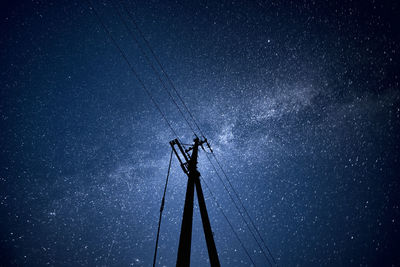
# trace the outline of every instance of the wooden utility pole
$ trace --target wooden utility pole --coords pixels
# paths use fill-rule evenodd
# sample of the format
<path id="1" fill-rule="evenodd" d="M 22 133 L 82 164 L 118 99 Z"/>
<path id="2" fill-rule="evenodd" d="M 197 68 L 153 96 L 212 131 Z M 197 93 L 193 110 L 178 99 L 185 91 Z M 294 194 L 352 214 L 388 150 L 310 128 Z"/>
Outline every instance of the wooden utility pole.
<path id="1" fill-rule="evenodd" d="M 180 163 L 183 170 L 188 177 L 187 187 L 180 236 L 177 260 L 176 266 L 180 267 L 183 266 L 190 266 L 191 243 L 192 231 L 193 213 L 194 189 L 196 188 L 197 195 L 202 222 L 209 256 L 210 263 L 212 267 L 219 267 L 220 265 L 211 227 L 200 181 L 200 174 L 197 169 L 198 148 L 208 141 L 206 140 L 201 140 L 197 137 L 195 137 L 193 146 L 186 150 L 184 150 L 178 139 L 169 142 Z M 175 144 L 184 158 L 184 162 L 180 157 L 178 152 L 175 148 Z M 188 153 L 192 151 L 191 155 Z"/>

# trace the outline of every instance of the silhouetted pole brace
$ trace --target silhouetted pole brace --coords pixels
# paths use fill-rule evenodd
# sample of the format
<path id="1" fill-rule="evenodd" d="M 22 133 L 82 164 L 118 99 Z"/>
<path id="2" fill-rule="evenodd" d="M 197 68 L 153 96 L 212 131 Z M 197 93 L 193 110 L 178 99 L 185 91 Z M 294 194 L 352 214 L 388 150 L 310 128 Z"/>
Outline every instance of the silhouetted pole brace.
<path id="1" fill-rule="evenodd" d="M 181 229 L 177 261 L 176 266 L 190 266 L 191 243 L 193 214 L 194 188 L 196 187 L 196 189 L 205 237 L 211 266 L 216 267 L 220 266 L 219 260 L 207 211 L 203 193 L 200 181 L 200 174 L 197 170 L 197 164 L 198 150 L 199 146 L 206 142 L 206 140 L 201 141 L 196 137 L 194 140 L 194 144 L 192 147 L 185 151 L 177 139 L 170 142 L 170 144 L 180 163 L 183 170 L 188 175 L 188 181 Z M 177 145 L 186 162 L 182 161 L 174 145 Z M 191 156 L 187 153 L 192 150 Z"/>

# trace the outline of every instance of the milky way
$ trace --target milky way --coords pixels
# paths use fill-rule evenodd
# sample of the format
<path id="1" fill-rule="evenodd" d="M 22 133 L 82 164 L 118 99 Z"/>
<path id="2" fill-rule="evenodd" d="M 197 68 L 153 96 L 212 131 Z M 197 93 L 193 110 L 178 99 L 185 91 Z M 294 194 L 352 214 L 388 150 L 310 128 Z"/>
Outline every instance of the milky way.
<path id="1" fill-rule="evenodd" d="M 343 3 L 339 1 L 198 1 L 155 1 L 126 2 L 127 7 L 212 146 L 225 171 L 275 258 L 279 266 L 399 266 L 398 242 L 400 238 L 399 181 L 400 102 L 399 81 L 399 4 L 368 1 Z M 96 10 L 183 142 L 191 144 L 194 135 L 164 89 L 109 1 L 66 1 L 20 1 L 1 4 L 0 48 L 0 258 L 2 266 L 150 266 L 153 258 L 160 204 L 167 171 L 170 152 L 169 142 L 175 137 L 94 15 Z M 180 168 L 177 160 L 173 159 L 161 229 L 157 266 L 172 266 L 176 260 L 187 179 Z M 202 180 L 209 185 L 257 266 L 268 264 L 206 157 L 205 151 L 200 150 L 198 165 Z M 220 261 L 223 266 L 249 266 L 251 262 L 205 186 L 203 187 Z M 195 201 L 191 262 L 193 266 L 208 266 L 208 255 L 197 204 Z M 113 1 L 138 39 L 140 35 L 118 1 Z M 190 125 L 199 133 L 186 112 Z"/>

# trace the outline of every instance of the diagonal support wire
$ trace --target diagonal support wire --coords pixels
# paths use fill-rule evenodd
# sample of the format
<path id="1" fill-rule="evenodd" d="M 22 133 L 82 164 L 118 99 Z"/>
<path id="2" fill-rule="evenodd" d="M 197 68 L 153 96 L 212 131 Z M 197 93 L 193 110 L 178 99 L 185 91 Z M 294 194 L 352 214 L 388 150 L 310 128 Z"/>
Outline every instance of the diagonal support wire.
<path id="1" fill-rule="evenodd" d="M 173 152 L 171 149 L 171 151 L 169 163 L 167 175 L 162 199 L 161 203 L 159 220 L 158 225 L 158 226 L 155 249 L 153 261 L 153 267 L 155 267 L 157 255 L 158 246 L 160 230 L 162 218 L 162 214 L 164 209 L 166 192 L 169 178 L 171 165 Z"/>

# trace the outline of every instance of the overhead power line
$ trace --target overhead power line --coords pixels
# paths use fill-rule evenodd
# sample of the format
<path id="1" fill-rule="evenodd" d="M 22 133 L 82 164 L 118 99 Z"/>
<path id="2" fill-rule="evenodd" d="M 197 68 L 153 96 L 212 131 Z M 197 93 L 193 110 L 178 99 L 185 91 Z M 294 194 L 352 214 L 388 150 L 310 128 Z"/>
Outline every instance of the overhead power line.
<path id="1" fill-rule="evenodd" d="M 256 266 L 255 262 L 254 261 L 248 251 L 244 245 L 244 244 L 235 230 L 232 224 L 229 220 L 218 201 L 214 195 L 211 189 L 206 182 L 205 179 L 202 179 L 203 182 L 208 190 L 216 205 L 225 219 L 229 225 L 231 229 L 235 235 L 240 244 L 243 249 L 254 266 Z"/>
<path id="2" fill-rule="evenodd" d="M 100 16 L 89 0 L 87 0 L 93 11 L 107 35 L 108 35 L 114 45 L 119 51 L 121 55 L 127 63 L 131 71 L 144 89 L 155 106 L 175 136 L 179 137 L 175 131 L 151 93 L 145 85 L 133 67 L 125 53 L 115 40 L 111 33 L 105 25 Z M 144 41 L 168 82 L 170 86 L 175 92 L 186 111 L 189 115 L 200 134 L 204 137 L 204 134 L 196 120 L 178 91 L 158 58 L 136 22 L 123 1 L 121 1 L 123 8 Z M 196 133 L 172 95 L 158 72 L 134 34 L 126 23 L 118 9 L 113 2 L 113 6 L 118 14 L 119 17 L 127 29 L 131 36 L 135 41 L 141 50 L 151 68 L 157 76 L 172 102 L 173 102 L 189 127 L 196 136 Z M 277 264 L 269 248 L 266 244 L 254 222 L 244 205 L 238 193 L 234 188 L 222 166 L 212 150 L 212 154 L 218 166 L 224 174 L 224 176 L 250 221 L 258 236 L 268 251 L 268 253 L 273 260 L 275 264 Z M 269 263 L 272 265 L 243 215 L 233 198 L 229 190 L 223 181 L 208 155 L 207 158 L 209 160 L 228 194 L 245 223 L 250 232 L 260 248 Z"/>
<path id="3" fill-rule="evenodd" d="M 193 133 L 196 135 L 195 131 L 194 130 L 185 116 L 183 112 L 171 94 L 165 83 L 161 77 L 160 73 L 156 70 L 154 65 L 151 61 L 144 49 L 129 26 L 127 24 L 121 13 L 118 8 L 114 2 L 115 1 L 111 1 L 112 3 L 113 8 L 124 25 L 130 35 L 135 42 L 138 46 L 145 58 L 147 62 L 150 66 L 160 82 L 163 88 L 167 93 L 169 97 L 173 103 L 177 108 L 179 112 Z"/>
<path id="4" fill-rule="evenodd" d="M 126 54 L 118 44 L 114 37 L 113 37 L 111 33 L 104 23 L 101 17 L 92 4 L 90 0 L 87 0 L 88 6 L 93 8 L 91 9 L 95 15 L 98 21 L 101 25 L 103 29 L 112 42 L 128 65 L 131 71 L 139 82 L 143 89 L 144 89 L 154 105 L 163 118 L 174 135 L 174 136 L 178 137 L 177 133 L 175 131 L 163 112 L 162 111 L 160 107 L 155 100 L 153 96 L 144 83 L 138 74 L 129 60 Z"/>
<path id="5" fill-rule="evenodd" d="M 171 87 L 177 95 L 182 104 L 189 115 L 193 121 L 196 127 L 199 131 L 203 138 L 205 137 L 204 133 L 202 131 L 193 115 L 178 91 L 175 86 L 168 74 L 165 70 L 159 59 L 156 55 L 153 49 L 148 41 L 145 37 L 143 33 L 130 12 L 124 1 L 120 0 L 125 11 L 143 40 L 144 40 L 152 55 L 155 60 L 160 68 L 162 73 L 164 74 L 168 81 Z"/>
<path id="6" fill-rule="evenodd" d="M 237 192 L 234 188 L 229 179 L 226 173 L 222 167 L 220 163 L 216 157 L 214 153 L 212 153 L 218 165 L 222 171 L 225 177 L 237 198 L 238 199 L 241 206 L 250 220 L 251 223 L 254 229 L 256 230 L 257 234 L 266 248 L 275 265 L 277 264 L 276 261 L 269 248 L 266 244 L 259 231 L 255 224 L 244 205 L 240 198 L 240 197 Z M 207 157 L 208 159 L 208 154 Z"/>
<path id="7" fill-rule="evenodd" d="M 125 1 L 120 0 L 121 4 L 132 23 L 142 39 L 148 48 L 159 67 L 166 78 L 169 84 L 176 94 L 178 98 L 187 112 L 201 135 L 205 138 L 204 132 L 201 129 L 199 125 L 177 89 L 158 58 L 155 53 L 149 42 L 148 42 L 133 16 L 124 2 Z M 245 207 L 239 195 L 233 186 L 231 182 L 214 152 L 212 152 L 213 157 L 217 163 L 234 194 L 239 201 L 242 208 L 249 219 L 259 238 L 267 250 L 269 255 L 272 259 L 275 264 L 277 263 L 266 243 L 262 237 L 252 218 Z M 252 234 L 267 260 L 272 265 L 258 241 L 255 237 L 252 231 L 240 210 L 234 201 L 228 189 L 222 181 L 222 180 L 215 168 L 215 166 L 213 166 L 220 179 L 223 184 L 225 189 L 234 203 L 238 211 L 242 218 L 245 222 L 249 230 Z M 197 135 L 193 129 L 181 110 L 173 98 L 170 94 L 168 89 L 164 87 L 168 92 L 169 96 L 177 107 L 182 116 L 194 134 Z M 153 64 L 151 63 L 141 46 L 142 52 L 148 60 L 152 67 L 154 72 L 156 72 Z M 136 38 L 129 29 L 136 42 L 138 43 Z M 207 159 L 212 163 L 211 159 L 207 155 Z M 157 74 L 160 80 L 161 82 L 161 77 Z M 163 86 L 166 85 L 162 82 Z M 125 26 L 127 26 L 125 22 Z"/>
<path id="8" fill-rule="evenodd" d="M 241 217 L 245 223 L 247 228 L 248 228 L 253 238 L 256 242 L 258 246 L 259 247 L 268 263 L 272 266 L 272 264 L 261 245 L 255 236 L 255 235 L 248 223 L 243 214 L 236 203 L 230 192 L 223 181 L 216 168 L 212 162 L 209 158 L 208 154 L 206 154 L 206 156 L 210 162 L 217 176 L 225 189 L 228 193 L 229 196 L 238 212 Z"/>

